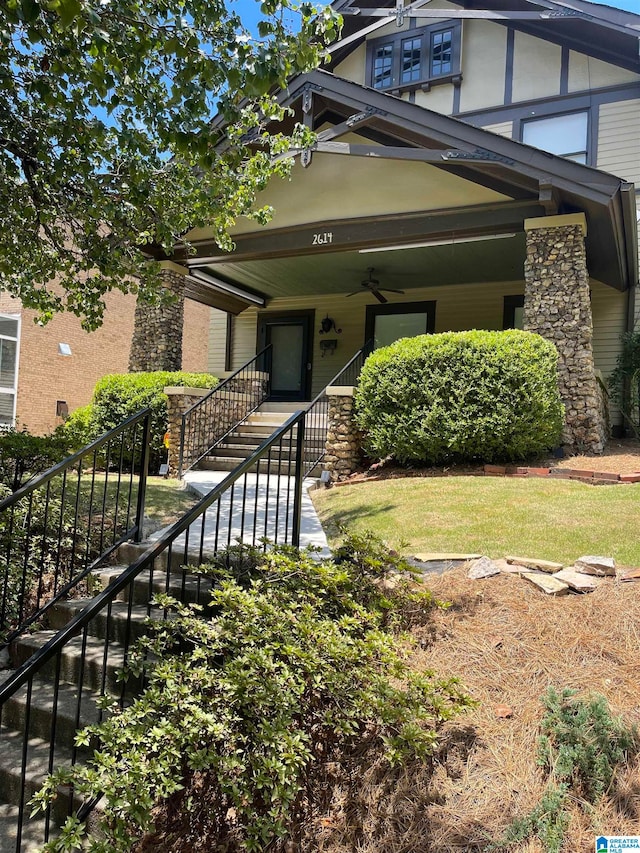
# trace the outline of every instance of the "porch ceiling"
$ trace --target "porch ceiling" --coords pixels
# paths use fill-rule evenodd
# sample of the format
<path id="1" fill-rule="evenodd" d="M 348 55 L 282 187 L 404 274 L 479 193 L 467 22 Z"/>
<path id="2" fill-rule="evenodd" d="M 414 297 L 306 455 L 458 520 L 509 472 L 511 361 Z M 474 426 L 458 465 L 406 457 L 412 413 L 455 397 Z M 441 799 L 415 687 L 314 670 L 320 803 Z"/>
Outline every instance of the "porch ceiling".
<path id="1" fill-rule="evenodd" d="M 517 281 L 523 278 L 523 265 L 525 254 L 525 235 L 521 233 L 500 238 L 380 251 L 364 251 L 328 252 L 321 255 L 274 258 L 214 264 L 201 270 L 270 298 L 342 293 L 360 290 L 360 281 L 367 277 L 367 267 L 374 267 L 373 276 L 380 281 L 381 286 L 409 291 L 416 288 L 464 283 L 503 281 Z M 363 296 L 375 298 L 362 289 Z"/>

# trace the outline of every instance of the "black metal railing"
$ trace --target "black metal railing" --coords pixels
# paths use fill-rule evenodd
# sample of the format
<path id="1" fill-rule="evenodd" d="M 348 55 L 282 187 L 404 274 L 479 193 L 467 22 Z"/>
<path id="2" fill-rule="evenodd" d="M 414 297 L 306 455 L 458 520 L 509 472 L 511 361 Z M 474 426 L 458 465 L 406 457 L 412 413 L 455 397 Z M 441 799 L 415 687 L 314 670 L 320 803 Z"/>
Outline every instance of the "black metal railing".
<path id="1" fill-rule="evenodd" d="M 253 412 L 268 398 L 270 391 L 271 361 L 272 347 L 269 345 L 185 412 L 182 417 L 178 474 L 179 478 L 229 435 L 247 416 Z"/>
<path id="2" fill-rule="evenodd" d="M 0 771 L 14 773 L 14 784 L 0 784 L 0 793 L 7 801 L 10 791 L 18 792 L 13 803 L 2 807 L 12 820 L 1 849 L 7 853 L 22 853 L 53 838 L 64 819 L 75 811 L 83 820 L 94 803 L 79 803 L 72 789 L 63 789 L 44 813 L 30 819 L 29 799 L 56 766 L 82 761 L 85 755 L 71 743 L 77 728 L 102 720 L 98 697 L 111 694 L 123 704 L 142 687 L 144 674 L 123 684 L 116 675 L 127 663 L 133 643 L 144 629 L 145 617 L 163 619 L 167 614 L 150 603 L 154 592 L 167 592 L 182 601 L 205 601 L 213 582 L 194 572 L 193 568 L 238 540 L 266 545 L 265 537 L 274 543 L 300 545 L 301 535 L 303 469 L 297 464 L 295 477 L 285 476 L 285 463 L 301 458 L 305 427 L 305 411 L 295 414 L 194 507 L 164 533 L 42 647 L 29 657 L 31 647 L 25 637 L 13 647 L 16 669 L 0 688 L 0 751 L 5 755 Z M 13 761 L 5 761 L 12 748 Z"/>
<path id="3" fill-rule="evenodd" d="M 325 454 L 325 448 L 329 418 L 329 398 L 327 394 L 327 388 L 334 386 L 357 386 L 360 373 L 364 362 L 372 350 L 372 342 L 368 341 L 344 366 L 306 408 L 305 419 L 305 442 L 303 464 L 304 477 L 308 475 L 322 460 Z"/>
<path id="4" fill-rule="evenodd" d="M 127 539 L 140 539 L 142 535 L 150 429 L 150 409 L 144 409 L 81 450 L 41 474 L 0 502 L 0 648 L 6 646 L 28 627 L 42 618 L 53 604 L 76 589 L 81 591 L 81 584 L 93 567 Z"/>

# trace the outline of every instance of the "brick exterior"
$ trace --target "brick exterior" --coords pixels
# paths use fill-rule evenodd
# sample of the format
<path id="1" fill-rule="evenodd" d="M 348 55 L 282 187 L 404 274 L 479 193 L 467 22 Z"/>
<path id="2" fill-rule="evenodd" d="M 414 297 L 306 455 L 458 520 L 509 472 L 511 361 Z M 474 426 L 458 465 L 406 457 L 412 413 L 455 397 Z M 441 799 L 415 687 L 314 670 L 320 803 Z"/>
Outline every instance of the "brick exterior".
<path id="1" fill-rule="evenodd" d="M 103 326 L 94 332 L 88 333 L 82 330 L 79 319 L 70 314 L 57 314 L 44 328 L 35 324 L 36 312 L 22 308 L 20 301 L 0 292 L 0 313 L 20 314 L 22 318 L 18 377 L 17 424 L 36 434 L 48 433 L 63 421 L 56 414 L 56 400 L 66 401 L 69 412 L 89 402 L 96 382 L 107 373 L 127 372 L 130 347 L 133 333 L 136 297 L 115 291 L 106 296 L 107 309 Z M 188 301 L 184 315 L 185 349 L 182 366 L 186 371 L 207 372 L 207 336 L 210 308 Z M 59 355 L 58 343 L 67 343 L 71 348 L 72 356 Z"/>

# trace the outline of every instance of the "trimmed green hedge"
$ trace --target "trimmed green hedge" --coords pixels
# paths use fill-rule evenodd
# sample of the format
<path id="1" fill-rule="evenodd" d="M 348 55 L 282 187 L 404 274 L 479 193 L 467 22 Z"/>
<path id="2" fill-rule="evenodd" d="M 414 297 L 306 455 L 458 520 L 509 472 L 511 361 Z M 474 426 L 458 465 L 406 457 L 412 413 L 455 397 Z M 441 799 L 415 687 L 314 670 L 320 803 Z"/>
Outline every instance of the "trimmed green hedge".
<path id="1" fill-rule="evenodd" d="M 180 386 L 204 388 L 212 388 L 219 382 L 212 374 L 203 373 L 157 371 L 106 375 L 95 386 L 92 403 L 75 411 L 65 423 L 65 432 L 73 442 L 77 449 L 96 438 L 147 406 L 152 409 L 150 471 L 155 472 L 164 457 L 163 438 L 168 428 L 167 411 L 167 398 L 163 389 L 167 386 Z"/>
<path id="2" fill-rule="evenodd" d="M 403 339 L 376 351 L 367 359 L 362 371 L 356 397 L 357 419 L 365 434 L 364 447 L 370 455 L 381 458 L 391 455 L 401 463 L 441 464 L 446 462 L 479 460 L 486 461 L 522 459 L 548 450 L 557 444 L 561 436 L 564 414 L 557 387 L 557 352 L 554 346 L 537 335 L 517 330 L 499 332 L 475 331 L 427 335 Z"/>

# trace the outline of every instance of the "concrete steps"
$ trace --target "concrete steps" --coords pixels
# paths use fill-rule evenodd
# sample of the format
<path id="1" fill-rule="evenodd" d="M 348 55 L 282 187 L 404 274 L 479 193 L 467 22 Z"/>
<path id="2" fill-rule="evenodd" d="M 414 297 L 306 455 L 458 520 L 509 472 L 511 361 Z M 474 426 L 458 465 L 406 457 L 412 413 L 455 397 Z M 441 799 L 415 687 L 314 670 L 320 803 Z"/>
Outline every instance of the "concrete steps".
<path id="1" fill-rule="evenodd" d="M 197 467 L 204 470 L 232 471 L 255 451 L 261 443 L 288 420 L 294 412 L 299 411 L 305 404 L 301 403 L 275 402 L 268 402 L 261 405 L 259 409 L 250 415 L 209 454 L 199 462 Z M 295 452 L 295 438 L 285 436 L 280 448 L 273 448 L 271 455 L 271 460 L 265 459 L 260 460 L 258 468 L 260 474 L 270 473 L 291 476 L 295 475 L 295 465 L 293 459 Z M 307 445 L 311 439 L 323 440 L 327 425 L 315 419 L 307 434 Z M 306 452 L 304 461 L 313 461 L 310 454 Z"/>
<path id="2" fill-rule="evenodd" d="M 60 660 L 60 682 L 55 684 L 57 666 L 55 658 L 45 664 L 33 679 L 30 701 L 28 685 L 23 686 L 3 704 L 0 725 L 0 853 L 31 853 L 41 849 L 45 836 L 45 823 L 42 813 L 30 820 L 30 800 L 43 784 L 50 769 L 69 764 L 74 756 L 74 738 L 78 729 L 99 722 L 107 712 L 101 711 L 98 702 L 101 692 L 109 693 L 127 704 L 142 687 L 142 677 L 130 677 L 124 686 L 119 675 L 126 658 L 126 650 L 147 630 L 149 618 L 160 620 L 168 617 L 164 609 L 149 606 L 150 593 L 167 591 L 175 597 L 186 601 L 207 600 L 210 581 L 184 571 L 171 574 L 167 585 L 166 570 L 158 568 L 152 576 L 146 571 L 133 583 L 133 602 L 129 603 L 126 595 L 121 595 L 91 621 L 86 642 L 79 636 L 72 638 L 64 648 Z M 12 644 L 10 652 L 12 666 L 18 668 L 90 603 L 91 598 L 60 602 L 50 610 L 50 628 L 21 637 Z M 119 555 L 124 564 L 94 572 L 95 587 L 105 589 L 149 544 L 121 548 Z M 62 789 L 51 809 L 50 832 L 52 839 L 68 815 L 70 808 L 77 809 L 81 802 L 70 802 L 70 791 Z M 22 790 L 22 774 L 25 737 L 27 745 L 24 779 L 24 806 L 21 844 L 17 849 L 17 826 Z M 75 760 L 84 760 L 92 751 L 88 748 L 76 749 Z M 109 636 L 108 650 L 105 654 L 105 637 Z"/>

